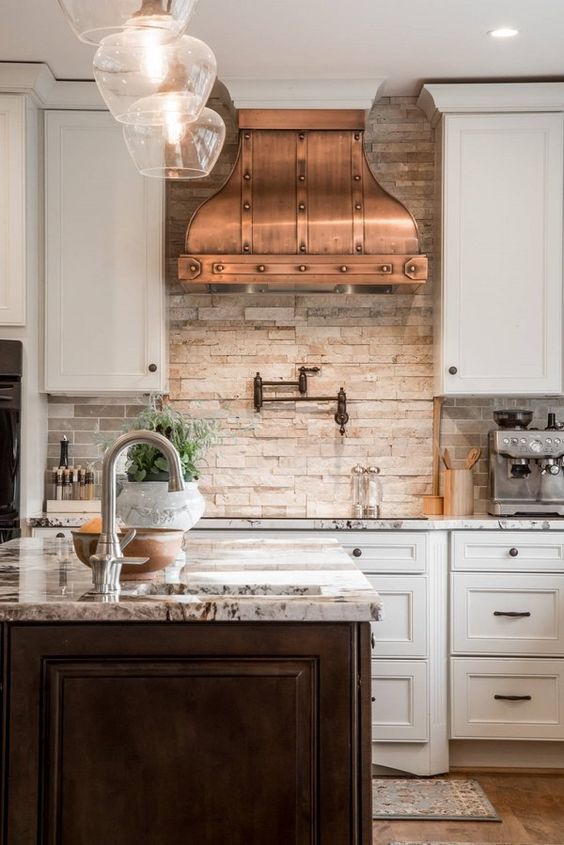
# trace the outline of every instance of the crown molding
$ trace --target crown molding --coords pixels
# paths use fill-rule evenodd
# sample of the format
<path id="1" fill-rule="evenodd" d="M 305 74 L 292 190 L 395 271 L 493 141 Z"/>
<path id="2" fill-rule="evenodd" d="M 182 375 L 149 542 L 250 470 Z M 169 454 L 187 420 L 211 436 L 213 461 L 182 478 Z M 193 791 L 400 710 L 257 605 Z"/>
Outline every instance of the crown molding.
<path id="1" fill-rule="evenodd" d="M 222 79 L 237 109 L 370 109 L 373 103 L 378 96 L 385 79 L 381 78 L 345 79 L 258 79 L 229 77 Z"/>
<path id="2" fill-rule="evenodd" d="M 491 112 L 564 112 L 564 82 L 528 82 L 526 83 L 461 83 L 429 84 L 424 86 L 419 96 L 417 104 L 425 113 L 433 127 L 440 121 L 442 114 L 484 113 Z"/>
<path id="3" fill-rule="evenodd" d="M 0 62 L 0 93 L 28 94 L 38 107 L 46 109 L 66 109 L 107 110 L 102 98 L 94 81 L 83 81 L 57 80 L 47 64 L 40 63 Z"/>

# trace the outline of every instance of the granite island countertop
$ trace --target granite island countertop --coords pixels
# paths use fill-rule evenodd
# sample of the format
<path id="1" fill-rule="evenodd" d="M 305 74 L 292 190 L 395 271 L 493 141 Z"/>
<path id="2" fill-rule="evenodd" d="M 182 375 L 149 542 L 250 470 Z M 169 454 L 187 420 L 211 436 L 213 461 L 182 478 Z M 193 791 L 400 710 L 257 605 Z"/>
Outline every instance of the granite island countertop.
<path id="1" fill-rule="evenodd" d="M 56 622 L 60 621 L 217 622 L 348 622 L 377 621 L 381 614 L 380 596 L 335 539 L 224 539 L 213 537 L 204 540 L 188 537 L 186 544 L 186 564 L 180 568 L 166 570 L 151 581 L 122 583 L 122 591 L 117 598 L 93 595 L 90 570 L 77 559 L 71 541 L 58 539 L 30 538 L 16 539 L 0 545 L 0 621 Z"/>

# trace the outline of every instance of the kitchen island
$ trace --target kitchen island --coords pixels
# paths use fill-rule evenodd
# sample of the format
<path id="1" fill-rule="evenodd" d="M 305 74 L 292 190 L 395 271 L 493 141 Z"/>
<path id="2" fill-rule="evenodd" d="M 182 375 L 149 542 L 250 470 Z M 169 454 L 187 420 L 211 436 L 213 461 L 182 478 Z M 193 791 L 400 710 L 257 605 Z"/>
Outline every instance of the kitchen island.
<path id="1" fill-rule="evenodd" d="M 15 540 L 0 547 L 0 622 L 2 626 L 4 666 L 3 842 L 7 845 L 30 845 L 41 841 L 72 845 L 197 842 L 202 845 L 282 845 L 319 843 L 368 845 L 371 840 L 370 752 L 370 622 L 380 618 L 380 597 L 335 540 L 212 539 L 188 541 L 187 563 L 178 573 L 142 583 L 127 583 L 114 601 L 90 593 L 90 571 L 77 560 L 69 542 L 58 540 Z"/>

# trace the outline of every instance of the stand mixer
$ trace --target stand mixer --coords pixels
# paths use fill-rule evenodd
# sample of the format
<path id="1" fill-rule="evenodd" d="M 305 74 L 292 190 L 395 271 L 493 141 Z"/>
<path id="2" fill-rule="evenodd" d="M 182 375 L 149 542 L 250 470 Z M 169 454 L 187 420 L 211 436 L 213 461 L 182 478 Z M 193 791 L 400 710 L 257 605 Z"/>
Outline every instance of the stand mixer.
<path id="1" fill-rule="evenodd" d="M 494 420 L 501 428 L 489 432 L 488 438 L 489 454 L 489 489 L 488 512 L 493 515 L 520 516 L 531 515 L 564 516 L 564 439 L 563 424 L 557 422 L 554 413 L 549 413 L 547 427 L 542 430 L 528 428 L 532 420 L 533 412 L 522 410 L 494 411 Z"/>

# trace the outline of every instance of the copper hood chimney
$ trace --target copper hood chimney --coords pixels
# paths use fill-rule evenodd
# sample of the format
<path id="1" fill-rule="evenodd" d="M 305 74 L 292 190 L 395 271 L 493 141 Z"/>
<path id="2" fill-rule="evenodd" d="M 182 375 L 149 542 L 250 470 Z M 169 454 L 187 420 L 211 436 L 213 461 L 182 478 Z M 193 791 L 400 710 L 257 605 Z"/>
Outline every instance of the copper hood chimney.
<path id="1" fill-rule="evenodd" d="M 179 257 L 179 278 L 192 290 L 208 286 L 213 290 L 296 290 L 349 292 L 390 290 L 392 286 L 421 284 L 427 280 L 427 257 L 421 254 L 417 226 L 410 212 L 378 184 L 366 161 L 363 146 L 365 114 L 363 110 L 310 110 L 244 109 L 239 111 L 240 146 L 232 173 L 223 187 L 197 210 L 189 222 L 186 238 L 186 254 Z"/>

